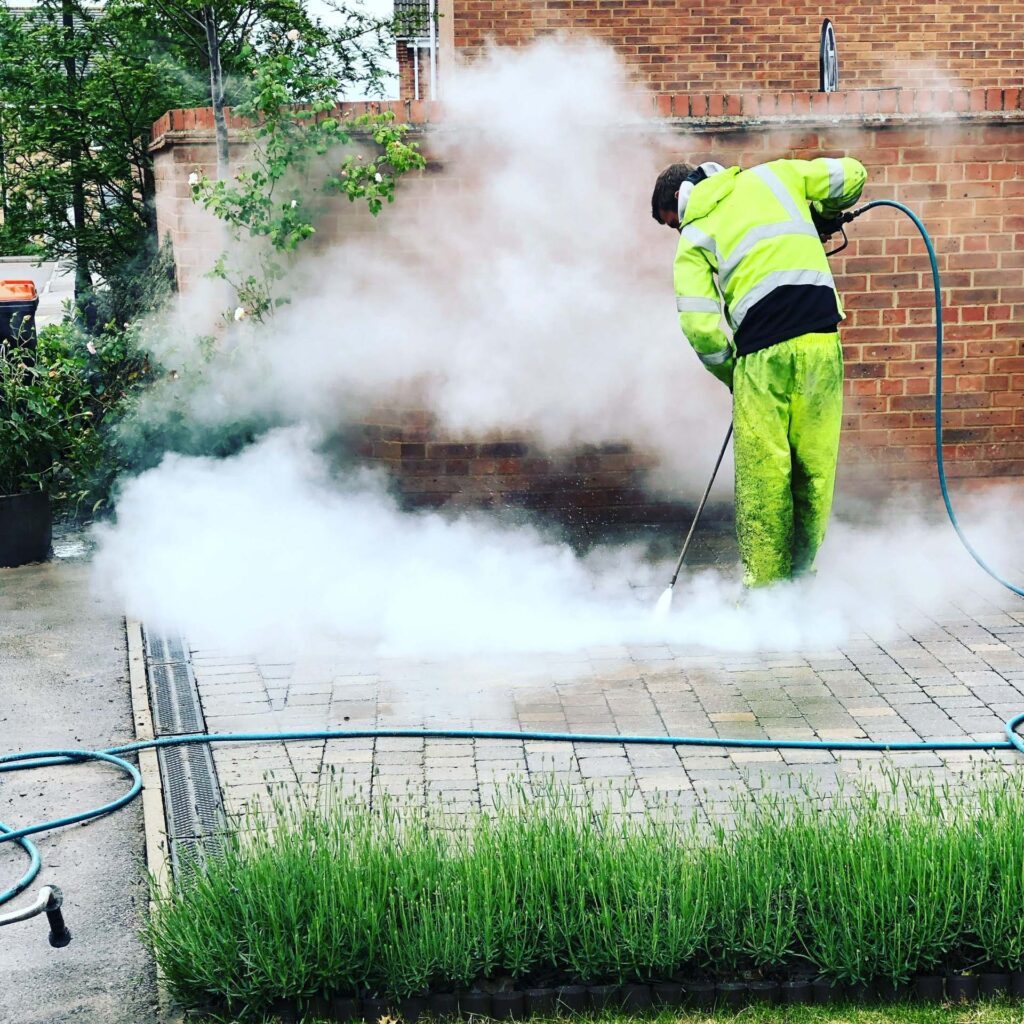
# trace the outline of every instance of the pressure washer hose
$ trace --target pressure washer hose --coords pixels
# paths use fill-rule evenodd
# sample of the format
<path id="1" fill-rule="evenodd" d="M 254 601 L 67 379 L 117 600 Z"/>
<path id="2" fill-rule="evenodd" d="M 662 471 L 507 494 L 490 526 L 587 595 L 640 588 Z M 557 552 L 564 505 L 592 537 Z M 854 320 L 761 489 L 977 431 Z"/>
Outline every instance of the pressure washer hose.
<path id="1" fill-rule="evenodd" d="M 145 750 L 205 743 L 251 743 L 370 738 L 501 740 L 686 747 L 868 751 L 921 751 L 1016 750 L 1024 755 L 1024 738 L 1017 731 L 1024 723 L 1024 711 L 1010 719 L 1005 726 L 1006 740 L 981 741 L 963 740 L 896 742 L 795 740 L 579 734 L 568 733 L 434 729 L 380 729 L 208 734 L 161 737 L 96 751 L 78 750 L 52 750 L 0 755 L 0 773 L 96 761 L 113 765 L 132 781 L 128 791 L 104 805 L 48 821 L 16 829 L 0 822 L 0 843 L 16 842 L 29 857 L 29 868 L 16 884 L 0 894 L 0 907 L 28 887 L 39 873 L 41 863 L 38 851 L 28 837 L 109 814 L 131 802 L 143 790 L 140 771 L 122 756 Z M 848 221 L 878 206 L 891 206 L 908 215 L 920 232 L 929 253 L 935 293 L 936 321 L 936 398 L 935 405 L 936 453 L 939 481 L 947 512 L 959 539 L 981 568 L 1014 593 L 1024 597 L 1024 591 L 1003 579 L 982 559 L 964 535 L 952 507 L 945 475 L 942 445 L 942 380 L 943 341 L 940 279 L 934 247 L 921 221 L 908 207 L 891 200 L 875 200 L 845 216 Z M 0 916 L 0 925 L 22 919 L 25 915 Z M 51 944 L 66 944 L 58 941 L 51 929 Z"/>
<path id="2" fill-rule="evenodd" d="M 992 578 L 1017 595 L 1024 597 L 1024 589 L 1009 582 L 988 565 L 972 545 L 963 532 L 953 508 L 948 489 L 944 463 L 942 419 L 943 409 L 943 331 L 941 285 L 935 250 L 930 238 L 922 222 L 912 210 L 897 201 L 881 199 L 867 203 L 848 216 L 851 220 L 876 207 L 888 206 L 899 210 L 909 217 L 920 233 L 928 251 L 932 274 L 935 298 L 936 332 L 935 442 L 936 446 L 936 462 L 940 487 L 948 517 L 961 542 L 978 565 Z"/>

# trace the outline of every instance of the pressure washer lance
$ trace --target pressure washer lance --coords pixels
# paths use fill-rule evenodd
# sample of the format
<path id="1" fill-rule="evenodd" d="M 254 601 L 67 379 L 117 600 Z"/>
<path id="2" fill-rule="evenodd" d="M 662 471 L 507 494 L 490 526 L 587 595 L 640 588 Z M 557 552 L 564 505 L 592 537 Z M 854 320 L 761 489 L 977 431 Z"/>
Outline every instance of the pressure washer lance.
<path id="1" fill-rule="evenodd" d="M 670 582 L 658 601 L 655 610 L 655 617 L 660 620 L 665 618 L 670 611 L 673 595 L 673 589 L 675 585 L 699 520 L 712 488 L 729 442 L 733 432 L 733 426 L 731 422 L 729 427 L 707 486 L 698 506 L 690 527 L 685 539 Z"/>

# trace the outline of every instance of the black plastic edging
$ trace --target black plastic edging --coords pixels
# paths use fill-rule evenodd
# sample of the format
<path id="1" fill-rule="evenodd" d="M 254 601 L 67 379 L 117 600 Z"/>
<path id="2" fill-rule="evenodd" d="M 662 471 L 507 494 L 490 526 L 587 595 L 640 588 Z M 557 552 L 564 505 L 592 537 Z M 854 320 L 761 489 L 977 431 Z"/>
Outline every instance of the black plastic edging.
<path id="1" fill-rule="evenodd" d="M 491 1018 L 497 1020 L 526 1020 L 533 1016 L 572 1015 L 621 1011 L 636 1014 L 670 1009 L 741 1009 L 754 1005 L 890 1005 L 900 1003 L 934 1004 L 945 1000 L 962 1005 L 981 997 L 1008 996 L 1024 1000 L 1024 969 L 1013 974 L 999 973 L 926 975 L 899 985 L 881 982 L 848 986 L 822 977 L 795 976 L 781 981 L 766 979 L 713 981 L 697 979 L 616 985 L 576 985 L 496 991 L 439 992 L 397 1000 L 379 997 L 324 996 L 308 1001 L 278 1000 L 272 1009 L 286 1022 L 299 1021 L 305 1013 L 344 1024 L 363 1020 L 373 1024 L 385 1016 L 413 1024 L 422 1018 L 445 1019 Z"/>

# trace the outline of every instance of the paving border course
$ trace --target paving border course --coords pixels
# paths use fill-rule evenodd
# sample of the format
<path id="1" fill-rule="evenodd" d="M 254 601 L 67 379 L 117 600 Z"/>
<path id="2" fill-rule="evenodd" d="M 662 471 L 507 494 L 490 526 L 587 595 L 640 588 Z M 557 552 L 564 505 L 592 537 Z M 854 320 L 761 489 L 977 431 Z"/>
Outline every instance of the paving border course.
<path id="1" fill-rule="evenodd" d="M 147 867 L 159 892 L 167 892 L 172 882 L 167 829 L 167 816 L 157 750 L 149 749 L 139 751 L 139 769 L 143 779 L 142 804 Z M 125 625 L 128 649 L 129 678 L 136 739 L 141 741 L 154 739 L 153 719 L 149 694 L 146 654 L 142 625 L 137 619 L 127 619 Z M 157 968 L 158 1013 L 162 1024 L 182 1024 L 184 1016 L 169 994 L 161 971 Z M 154 905 L 150 900 L 150 912 Z"/>

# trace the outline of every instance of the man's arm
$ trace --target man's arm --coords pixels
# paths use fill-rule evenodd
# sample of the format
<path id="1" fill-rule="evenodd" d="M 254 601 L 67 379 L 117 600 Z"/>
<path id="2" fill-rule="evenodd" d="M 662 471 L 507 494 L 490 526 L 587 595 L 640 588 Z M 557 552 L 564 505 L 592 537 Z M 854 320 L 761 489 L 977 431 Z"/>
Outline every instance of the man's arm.
<path id="1" fill-rule="evenodd" d="M 721 326 L 722 314 L 721 301 L 711 267 L 701 250 L 690 245 L 685 238 L 680 241 L 674 265 L 674 278 L 677 308 L 681 329 L 706 368 L 731 389 L 734 363 L 732 346 Z"/>
<path id="2" fill-rule="evenodd" d="M 786 161 L 797 173 L 803 184 L 805 196 L 825 218 L 834 218 L 843 210 L 857 202 L 865 185 L 867 173 L 863 165 L 853 157 L 837 158 L 819 158 L 812 160 L 790 160 Z"/>

